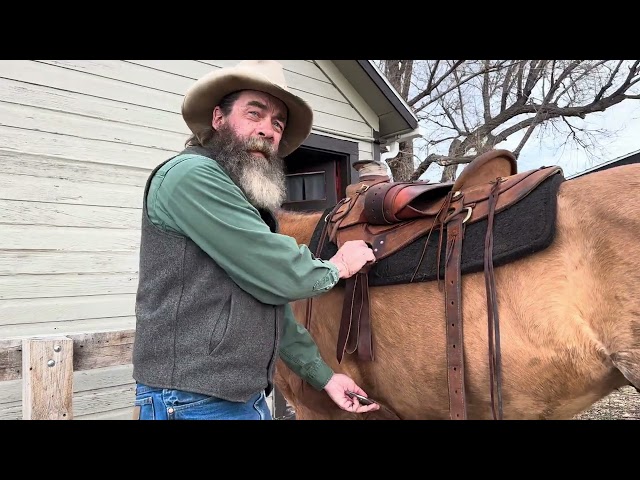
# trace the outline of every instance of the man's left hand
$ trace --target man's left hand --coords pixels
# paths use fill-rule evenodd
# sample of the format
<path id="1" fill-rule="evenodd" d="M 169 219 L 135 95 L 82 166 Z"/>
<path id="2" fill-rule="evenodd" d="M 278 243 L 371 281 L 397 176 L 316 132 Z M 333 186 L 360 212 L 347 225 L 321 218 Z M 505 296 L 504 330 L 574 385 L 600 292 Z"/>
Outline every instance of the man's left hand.
<path id="1" fill-rule="evenodd" d="M 332 377 L 324 388 L 324 389 L 333 401 L 343 410 L 353 413 L 363 413 L 377 410 L 381 407 L 376 403 L 365 405 L 361 404 L 357 397 L 350 397 L 347 392 L 352 392 L 367 397 L 366 392 L 361 388 L 347 375 L 336 373 Z"/>

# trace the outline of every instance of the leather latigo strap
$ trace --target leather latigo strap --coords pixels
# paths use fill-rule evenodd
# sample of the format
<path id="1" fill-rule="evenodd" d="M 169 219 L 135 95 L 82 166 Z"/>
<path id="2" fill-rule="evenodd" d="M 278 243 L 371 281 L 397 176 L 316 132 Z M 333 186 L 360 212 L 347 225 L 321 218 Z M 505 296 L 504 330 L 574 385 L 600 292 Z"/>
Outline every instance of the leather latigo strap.
<path id="1" fill-rule="evenodd" d="M 461 263 L 463 239 L 465 226 L 463 221 L 467 212 L 463 210 L 450 219 L 447 225 L 447 238 L 445 262 L 445 303 L 447 368 L 450 408 L 450 419 L 455 420 L 463 420 L 467 418 L 466 397 L 464 379 L 464 365 L 463 344 Z M 463 194 L 453 198 L 451 208 L 458 209 L 463 201 Z"/>
<path id="2" fill-rule="evenodd" d="M 346 280 L 345 299 L 340 324 L 336 353 L 338 362 L 341 363 L 345 352 L 352 354 L 357 351 L 358 357 L 363 360 L 370 361 L 374 359 L 371 324 L 370 319 L 370 303 L 367 271 L 361 271 Z"/>
<path id="3" fill-rule="evenodd" d="M 370 361 L 374 360 L 372 334 L 370 319 L 370 307 L 368 273 L 371 265 L 363 267 L 360 272 L 345 280 L 345 296 L 337 345 L 337 359 L 340 364 L 346 351 L 350 354 L 358 351 L 358 357 L 364 360 Z M 320 256 L 325 241 L 329 240 L 335 242 L 339 248 L 350 238 L 336 239 L 336 233 L 342 222 L 353 217 L 360 218 L 361 212 L 361 205 L 356 201 L 360 195 L 367 191 L 370 185 L 385 181 L 377 177 L 370 183 L 363 182 L 361 186 L 355 190 L 352 196 L 343 198 L 326 217 L 315 256 Z M 311 331 L 312 305 L 312 298 L 308 298 L 307 303 L 305 325 L 306 329 Z M 352 240 L 361 239 L 362 237 L 355 236 Z"/>

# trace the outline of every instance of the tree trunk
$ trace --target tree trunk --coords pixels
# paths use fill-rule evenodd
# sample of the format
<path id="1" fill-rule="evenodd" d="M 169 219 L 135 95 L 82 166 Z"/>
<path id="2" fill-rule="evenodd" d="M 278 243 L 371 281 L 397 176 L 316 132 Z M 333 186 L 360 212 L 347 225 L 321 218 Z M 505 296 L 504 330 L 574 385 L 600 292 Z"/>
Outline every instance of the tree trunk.
<path id="1" fill-rule="evenodd" d="M 454 164 L 452 165 L 448 165 L 444 167 L 443 172 L 441 178 L 442 183 L 453 181 L 455 181 L 458 164 Z M 462 141 L 459 139 L 454 139 L 451 143 L 449 147 L 449 156 L 452 157 L 463 156 L 464 150 L 462 147 Z"/>
<path id="2" fill-rule="evenodd" d="M 415 169 L 413 161 L 413 148 L 412 144 L 408 144 L 405 142 L 400 142 L 400 153 L 395 157 L 387 161 L 388 164 L 393 176 L 393 181 L 410 181 L 412 175 Z"/>
<path id="3" fill-rule="evenodd" d="M 449 165 L 445 167 L 442 174 L 441 181 L 443 183 L 453 181 L 455 181 L 456 177 L 456 173 L 458 165 L 454 164 L 455 165 Z"/>

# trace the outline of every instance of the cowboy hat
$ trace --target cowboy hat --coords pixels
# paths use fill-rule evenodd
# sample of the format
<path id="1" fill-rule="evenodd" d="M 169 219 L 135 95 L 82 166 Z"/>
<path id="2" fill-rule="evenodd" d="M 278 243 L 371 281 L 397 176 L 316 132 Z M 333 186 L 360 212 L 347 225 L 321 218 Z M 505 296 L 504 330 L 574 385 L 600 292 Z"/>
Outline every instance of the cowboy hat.
<path id="1" fill-rule="evenodd" d="M 214 108 L 224 96 L 235 91 L 248 89 L 261 91 L 270 94 L 284 102 L 288 109 L 288 117 L 278 153 L 283 157 L 294 151 L 310 134 L 313 122 L 313 113 L 311 108 L 304 100 L 293 94 L 288 90 L 285 80 L 282 65 L 274 60 L 245 60 L 232 67 L 222 68 L 205 75 L 194 83 L 186 92 L 182 106 L 182 115 L 187 125 L 193 133 L 198 133 L 205 129 L 211 127 Z"/>

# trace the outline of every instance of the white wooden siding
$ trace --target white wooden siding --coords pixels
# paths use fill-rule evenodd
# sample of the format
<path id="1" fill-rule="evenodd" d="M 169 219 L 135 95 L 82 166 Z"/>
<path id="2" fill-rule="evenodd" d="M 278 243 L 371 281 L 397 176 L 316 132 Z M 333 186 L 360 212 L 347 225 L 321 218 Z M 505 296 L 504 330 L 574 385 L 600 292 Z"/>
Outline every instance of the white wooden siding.
<path id="1" fill-rule="evenodd" d="M 54 322 L 50 321 L 50 317 L 45 317 L 43 313 L 35 313 L 31 323 L 11 325 L 7 325 L 0 327 L 0 333 L 3 339 L 8 338 L 14 339 L 20 337 L 37 335 L 70 334 L 87 333 L 99 331 L 114 331 L 127 330 L 135 327 L 135 316 L 109 317 L 105 317 L 101 312 L 94 309 L 90 315 L 96 318 L 85 318 L 81 320 L 62 321 Z"/>
<path id="2" fill-rule="evenodd" d="M 22 175 L 34 177 L 59 179 L 75 181 L 94 182 L 94 184 L 143 186 L 150 171 L 146 168 L 133 167 L 129 168 L 121 166 L 108 164 L 92 163 L 82 160 L 75 161 L 67 156 L 53 156 L 41 154 L 32 155 L 21 151 L 8 151 L 0 149 L 0 163 L 5 174 Z"/>
<path id="3" fill-rule="evenodd" d="M 182 96 L 195 79 L 217 68 L 238 63 L 230 60 L 126 60 L 72 61 L 64 60 L 7 60 L 0 63 L 0 245 L 0 338 L 124 329 L 135 327 L 134 307 L 137 284 L 139 233 L 143 186 L 154 166 L 182 149 L 189 132 L 180 115 Z M 353 92 L 343 78 L 334 79 L 335 71 L 323 60 L 321 69 L 313 60 L 284 60 L 285 76 L 293 91 L 310 102 L 315 112 L 314 132 L 336 138 L 357 141 L 360 158 L 372 158 L 372 129 L 377 129 L 377 119 Z M 74 416 L 78 419 L 130 418 L 134 390 L 130 367 L 79 372 L 74 373 Z M 21 381 L 4 382 L 0 390 L 0 419 L 21 418 Z"/>
<path id="4" fill-rule="evenodd" d="M 9 336 L 8 332 L 29 324 L 37 324 L 49 322 L 69 322 L 94 318 L 117 318 L 122 317 L 124 321 L 134 311 L 135 301 L 135 293 L 128 294 L 117 294 L 111 295 L 103 294 L 92 296 L 69 296 L 57 298 L 33 298 L 28 303 L 19 298 L 3 300 L 0 304 L 0 317 L 11 318 L 14 324 L 0 328 L 0 332 L 4 327 L 4 334 L 2 338 Z"/>
<path id="5" fill-rule="evenodd" d="M 129 365 L 120 367 L 104 368 L 78 372 L 74 372 L 73 403 L 73 414 L 75 420 L 92 419 L 126 419 L 131 418 L 134 395 L 134 386 L 131 382 L 132 367 Z M 22 380 L 3 382 L 0 392 L 0 420 L 18 420 L 22 418 Z"/>
<path id="6" fill-rule="evenodd" d="M 362 142 L 358 142 L 359 155 L 359 159 L 373 159 L 373 144 L 371 143 Z"/>

